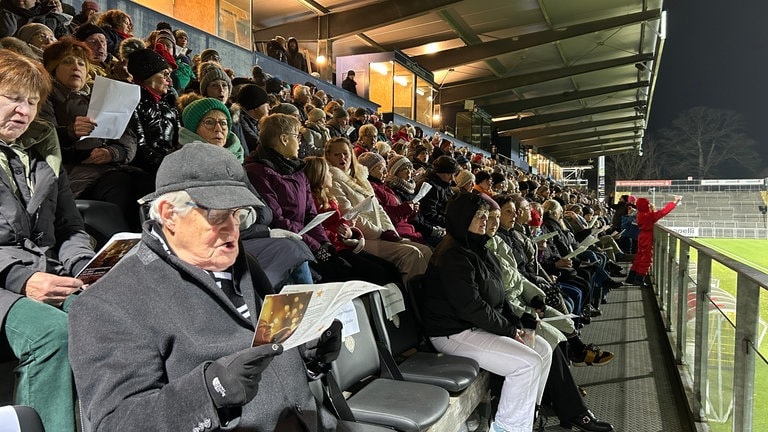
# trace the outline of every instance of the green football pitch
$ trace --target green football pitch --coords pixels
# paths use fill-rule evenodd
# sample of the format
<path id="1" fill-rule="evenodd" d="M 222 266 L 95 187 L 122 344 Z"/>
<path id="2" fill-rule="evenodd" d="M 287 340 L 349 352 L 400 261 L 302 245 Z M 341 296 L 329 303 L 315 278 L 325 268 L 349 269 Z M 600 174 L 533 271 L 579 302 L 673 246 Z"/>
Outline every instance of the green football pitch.
<path id="1" fill-rule="evenodd" d="M 748 239 L 695 239 L 700 243 L 749 266 L 768 274 L 768 240 Z M 768 364 L 758 355 L 755 362 L 755 385 L 753 409 L 753 431 L 768 431 L 768 413 L 765 409 L 768 404 Z M 734 272 L 713 262 L 712 277 L 717 279 L 720 288 L 736 296 L 736 276 Z M 760 297 L 760 314 L 763 322 L 768 324 L 768 290 L 762 289 Z M 730 423 L 720 424 L 715 422 L 710 422 L 711 429 L 716 432 L 732 431 Z M 768 357 L 768 337 L 759 345 L 759 351 L 764 357 Z"/>

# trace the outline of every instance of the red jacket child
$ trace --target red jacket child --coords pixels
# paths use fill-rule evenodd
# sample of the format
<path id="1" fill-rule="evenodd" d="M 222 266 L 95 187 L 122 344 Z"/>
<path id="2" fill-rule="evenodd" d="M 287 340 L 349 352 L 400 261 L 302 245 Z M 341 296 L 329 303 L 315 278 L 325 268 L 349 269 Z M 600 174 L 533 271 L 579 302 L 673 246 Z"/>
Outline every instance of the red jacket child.
<path id="1" fill-rule="evenodd" d="M 627 281 L 631 283 L 638 283 L 642 284 L 642 279 L 648 272 L 652 263 L 653 253 L 653 228 L 656 222 L 673 210 L 683 197 L 675 196 L 674 201 L 667 203 L 663 209 L 656 211 L 653 205 L 645 198 L 640 198 L 636 201 L 637 215 L 637 224 L 639 229 L 637 253 L 632 265 L 630 271 Z"/>

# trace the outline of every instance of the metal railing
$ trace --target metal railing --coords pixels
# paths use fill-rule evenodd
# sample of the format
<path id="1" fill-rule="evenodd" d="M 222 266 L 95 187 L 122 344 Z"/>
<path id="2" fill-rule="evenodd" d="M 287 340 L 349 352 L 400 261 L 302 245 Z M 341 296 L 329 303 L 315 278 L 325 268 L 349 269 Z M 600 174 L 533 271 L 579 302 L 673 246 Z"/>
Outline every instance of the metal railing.
<path id="1" fill-rule="evenodd" d="M 760 293 L 768 287 L 768 274 L 746 265 L 660 225 L 656 225 L 654 239 L 654 267 L 652 273 L 657 299 L 683 383 L 686 388 L 689 406 L 696 421 L 707 423 L 702 428 L 717 431 L 731 431 L 748 432 L 753 430 L 756 366 L 768 372 L 768 363 L 758 349 L 768 326 L 760 317 Z M 734 272 L 735 280 L 724 287 L 722 281 L 713 277 L 713 261 L 719 272 Z M 760 413 L 761 418 L 768 415 Z"/>

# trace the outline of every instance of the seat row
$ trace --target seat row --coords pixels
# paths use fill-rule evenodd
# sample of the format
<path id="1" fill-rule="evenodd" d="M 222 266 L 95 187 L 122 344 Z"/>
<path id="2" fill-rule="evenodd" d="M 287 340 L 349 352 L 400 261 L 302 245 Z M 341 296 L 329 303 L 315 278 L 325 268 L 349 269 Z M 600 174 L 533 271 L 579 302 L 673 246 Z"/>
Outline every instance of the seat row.
<path id="1" fill-rule="evenodd" d="M 339 358 L 332 365 L 331 373 L 324 378 L 324 402 L 343 419 L 382 426 L 401 431 L 445 430 L 445 426 L 436 425 L 442 418 L 455 429 L 458 422 L 463 422 L 481 401 L 487 390 L 487 375 L 480 373 L 478 363 L 471 359 L 438 353 L 419 332 L 418 310 L 414 305 L 414 293 L 418 291 L 419 281 L 416 277 L 403 295 L 405 309 L 390 318 L 386 315 L 383 296 L 377 291 L 353 301 L 360 331 L 344 340 Z"/>

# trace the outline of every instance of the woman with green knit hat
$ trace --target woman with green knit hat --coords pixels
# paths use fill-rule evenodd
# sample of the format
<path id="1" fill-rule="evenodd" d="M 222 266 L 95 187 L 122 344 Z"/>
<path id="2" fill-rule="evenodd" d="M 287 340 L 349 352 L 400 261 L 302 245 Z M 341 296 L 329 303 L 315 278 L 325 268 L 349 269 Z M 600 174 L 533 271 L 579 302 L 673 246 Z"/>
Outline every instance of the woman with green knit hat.
<path id="1" fill-rule="evenodd" d="M 205 142 L 226 148 L 237 157 L 240 162 L 244 162 L 244 150 L 237 136 L 230 130 L 232 123 L 232 118 L 228 109 L 221 101 L 211 98 L 202 98 L 191 103 L 185 107 L 182 113 L 183 126 L 180 130 L 179 140 L 182 145 L 193 142 Z"/>

